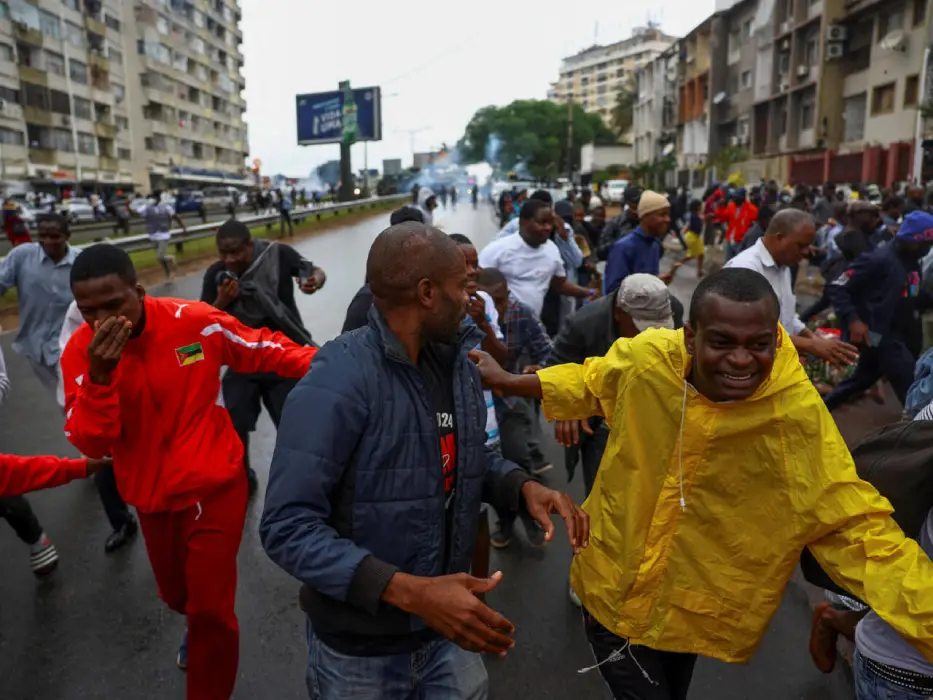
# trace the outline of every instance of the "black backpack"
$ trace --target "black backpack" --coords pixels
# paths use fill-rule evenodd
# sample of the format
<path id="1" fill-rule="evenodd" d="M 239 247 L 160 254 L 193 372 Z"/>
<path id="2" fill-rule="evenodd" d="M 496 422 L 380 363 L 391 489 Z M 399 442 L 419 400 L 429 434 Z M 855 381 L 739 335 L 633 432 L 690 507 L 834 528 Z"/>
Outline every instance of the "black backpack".
<path id="1" fill-rule="evenodd" d="M 873 485 L 894 507 L 893 518 L 909 538 L 917 540 L 933 503 L 933 420 L 915 420 L 895 423 L 880 429 L 857 444 L 851 451 L 859 477 Z M 852 596 L 832 581 L 806 548 L 801 555 L 801 568 L 806 580 L 812 584 L 838 594 Z"/>

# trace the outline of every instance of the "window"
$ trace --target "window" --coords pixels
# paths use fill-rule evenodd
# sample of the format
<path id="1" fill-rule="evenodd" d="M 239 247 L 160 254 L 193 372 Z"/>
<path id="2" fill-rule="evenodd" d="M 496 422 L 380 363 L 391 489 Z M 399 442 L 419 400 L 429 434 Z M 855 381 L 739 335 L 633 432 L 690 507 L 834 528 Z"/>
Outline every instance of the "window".
<path id="1" fill-rule="evenodd" d="M 879 15 L 879 21 L 878 42 L 892 32 L 904 29 L 905 23 L 904 8 L 902 4 L 886 11 Z"/>
<path id="2" fill-rule="evenodd" d="M 10 145 L 14 145 L 23 146 L 25 143 L 25 138 L 23 132 L 16 130 L 0 127 L 0 143 Z"/>
<path id="3" fill-rule="evenodd" d="M 119 32 L 121 27 L 120 22 L 118 19 L 109 14 L 105 14 L 105 23 L 107 27 L 115 31 Z"/>
<path id="4" fill-rule="evenodd" d="M 40 14 L 40 23 L 42 33 L 59 41 L 62 37 L 61 23 L 57 16 L 41 9 Z"/>
<path id="5" fill-rule="evenodd" d="M 118 64 L 122 64 L 123 60 L 123 56 L 121 51 L 112 46 L 108 46 L 108 53 L 109 59 L 113 62 Z"/>
<path id="6" fill-rule="evenodd" d="M 74 146 L 71 131 L 67 129 L 55 128 L 49 130 L 50 148 L 61 151 L 74 152 Z"/>
<path id="7" fill-rule="evenodd" d="M 203 54 L 205 51 L 205 45 L 202 39 L 198 37 L 192 35 L 191 39 L 189 40 L 188 44 L 192 51 L 198 54 Z"/>
<path id="8" fill-rule="evenodd" d="M 1 99 L 9 103 L 18 104 L 20 103 L 20 91 L 15 89 L 4 86 L 0 86 L 0 99 Z"/>
<path id="9" fill-rule="evenodd" d="M 875 87 L 872 93 L 872 97 L 871 112 L 873 116 L 892 113 L 895 105 L 895 92 L 896 84 L 892 82 L 885 85 Z"/>
<path id="10" fill-rule="evenodd" d="M 78 142 L 78 152 L 87 155 L 95 155 L 96 151 L 96 139 L 94 135 L 86 133 L 78 132 L 77 136 Z"/>
<path id="11" fill-rule="evenodd" d="M 928 0 L 913 0 L 913 26 L 916 27 L 924 23 L 925 17 L 926 7 Z"/>
<path id="12" fill-rule="evenodd" d="M 815 99 L 813 96 L 809 96 L 804 98 L 801 105 L 801 117 L 800 130 L 809 130 L 814 128 L 815 120 Z"/>
<path id="13" fill-rule="evenodd" d="M 57 90 L 50 90 L 50 98 L 51 110 L 52 112 L 64 115 L 71 115 L 71 109 L 70 100 L 68 94 Z"/>
<path id="14" fill-rule="evenodd" d="M 173 67 L 178 70 L 182 72 L 188 72 L 189 60 L 188 56 L 176 51 L 172 63 Z"/>
<path id="15" fill-rule="evenodd" d="M 127 117 L 119 115 L 115 115 L 115 123 L 117 127 L 121 130 L 127 130 L 129 127 L 129 121 Z"/>
<path id="16" fill-rule="evenodd" d="M 807 39 L 805 47 L 804 65 L 809 66 L 817 66 L 819 55 L 818 38 L 814 36 Z"/>
<path id="17" fill-rule="evenodd" d="M 118 148 L 118 158 L 121 160 L 131 160 L 131 150 L 128 148 L 122 148 Z"/>
<path id="18" fill-rule="evenodd" d="M 22 86 L 24 97 L 25 106 L 42 110 L 47 112 L 49 108 L 49 98 L 47 88 L 23 81 Z"/>
<path id="19" fill-rule="evenodd" d="M 40 12 L 38 8 L 24 0 L 11 0 L 5 4 L 9 9 L 9 17 L 12 22 L 25 24 L 30 29 L 41 31 L 42 29 L 40 17 Z"/>
<path id="20" fill-rule="evenodd" d="M 73 100 L 73 113 L 76 118 L 91 120 L 91 104 L 89 100 L 75 96 Z"/>
<path id="21" fill-rule="evenodd" d="M 50 73 L 64 77 L 65 75 L 65 63 L 63 55 L 49 51 L 45 51 L 45 56 L 46 70 Z"/>
<path id="22" fill-rule="evenodd" d="M 741 89 L 745 90 L 752 87 L 752 73 L 749 69 L 748 71 L 744 71 L 741 75 L 740 80 Z"/>
<path id="23" fill-rule="evenodd" d="M 907 76 L 905 83 L 904 107 L 916 107 L 918 103 L 919 81 L 919 76 L 917 75 Z"/>
<path id="24" fill-rule="evenodd" d="M 80 0 L 62 0 L 63 4 L 70 9 L 80 12 Z"/>
<path id="25" fill-rule="evenodd" d="M 844 140 L 846 142 L 861 141 L 864 137 L 864 131 L 866 115 L 867 99 L 867 93 L 862 93 L 845 99 L 843 107 L 843 116 L 845 125 Z"/>
<path id="26" fill-rule="evenodd" d="M 122 103 L 125 99 L 125 88 L 123 85 L 113 82 L 111 84 L 111 88 L 114 95 L 115 101 L 117 104 Z"/>
<path id="27" fill-rule="evenodd" d="M 84 46 L 85 42 L 83 29 L 79 26 L 69 22 L 65 22 L 65 37 L 66 41 L 76 47 L 80 48 Z"/>
<path id="28" fill-rule="evenodd" d="M 743 41 L 749 39 L 752 33 L 752 19 L 748 19 L 742 24 L 741 33 Z"/>
<path id="29" fill-rule="evenodd" d="M 86 64 L 70 58 L 69 63 L 71 80 L 81 84 L 88 84 L 88 73 Z"/>
<path id="30" fill-rule="evenodd" d="M 5 44 L 0 43 L 0 61 L 11 62 L 15 61 L 15 55 L 12 46 Z"/>
<path id="31" fill-rule="evenodd" d="M 156 27 L 158 32 L 164 36 L 168 36 L 171 32 L 170 25 L 168 21 L 165 17 L 159 16 L 156 21 Z"/>
<path id="32" fill-rule="evenodd" d="M 190 18 L 196 27 L 203 28 L 205 27 L 205 19 L 203 13 L 197 10 L 193 10 Z"/>

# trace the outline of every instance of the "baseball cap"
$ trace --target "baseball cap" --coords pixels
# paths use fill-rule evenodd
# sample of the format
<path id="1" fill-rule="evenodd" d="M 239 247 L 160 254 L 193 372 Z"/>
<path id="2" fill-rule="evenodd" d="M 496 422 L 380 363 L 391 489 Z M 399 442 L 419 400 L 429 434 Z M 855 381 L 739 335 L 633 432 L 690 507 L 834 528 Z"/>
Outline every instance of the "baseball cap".
<path id="1" fill-rule="evenodd" d="M 908 214 L 904 219 L 895 237 L 905 240 L 921 242 L 933 241 L 933 214 L 921 210 L 917 210 Z"/>
<path id="2" fill-rule="evenodd" d="M 617 302 L 618 307 L 632 318 L 635 326 L 640 332 L 652 328 L 674 329 L 674 322 L 669 290 L 666 284 L 654 275 L 638 273 L 630 275 L 624 279 L 618 293 Z"/>

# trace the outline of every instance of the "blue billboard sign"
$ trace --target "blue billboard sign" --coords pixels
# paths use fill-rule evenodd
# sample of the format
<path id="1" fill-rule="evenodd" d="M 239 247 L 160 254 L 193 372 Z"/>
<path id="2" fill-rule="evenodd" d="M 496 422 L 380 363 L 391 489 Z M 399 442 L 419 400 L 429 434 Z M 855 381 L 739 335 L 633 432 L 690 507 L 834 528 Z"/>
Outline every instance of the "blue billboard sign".
<path id="1" fill-rule="evenodd" d="M 336 90 L 331 92 L 298 95 L 296 99 L 297 117 L 297 145 L 313 145 L 335 143 L 341 143 L 344 138 L 344 93 Z M 379 87 L 355 88 L 352 91 L 357 110 L 356 141 L 379 141 L 382 137 L 381 106 L 381 91 Z"/>

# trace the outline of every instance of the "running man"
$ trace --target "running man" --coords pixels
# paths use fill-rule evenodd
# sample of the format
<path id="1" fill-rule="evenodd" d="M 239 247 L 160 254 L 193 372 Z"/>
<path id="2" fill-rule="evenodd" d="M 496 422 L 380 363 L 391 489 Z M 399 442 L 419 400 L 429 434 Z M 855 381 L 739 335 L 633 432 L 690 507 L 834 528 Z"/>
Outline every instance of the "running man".
<path id="1" fill-rule="evenodd" d="M 859 479 L 852 458 L 828 411 L 802 368 L 796 349 L 779 323 L 780 303 L 766 278 L 751 270 L 730 268 L 708 276 L 697 287 L 690 306 L 690 320 L 682 331 L 655 330 L 616 342 L 605 356 L 550 368 L 528 376 L 509 375 L 487 356 L 476 355 L 486 385 L 505 394 L 541 398 L 547 419 L 570 420 L 603 415 L 610 427 L 608 444 L 591 493 L 582 508 L 590 515 L 593 538 L 572 564 L 572 586 L 582 602 L 586 632 L 601 674 L 616 698 L 685 700 L 698 654 L 737 664 L 750 660 L 778 606 L 803 548 L 807 547 L 835 581 L 871 605 L 874 611 L 927 658 L 933 661 L 933 564 L 915 541 L 909 540 L 891 518 L 892 507 L 871 485 Z"/>
<path id="2" fill-rule="evenodd" d="M 158 261 L 162 265 L 167 279 L 171 278 L 175 264 L 175 257 L 168 254 L 168 247 L 171 236 L 170 232 L 172 220 L 177 222 L 183 233 L 187 233 L 187 227 L 172 206 L 162 201 L 162 193 L 159 189 L 152 193 L 150 202 L 141 206 L 137 210 L 137 214 L 144 219 L 148 237 L 155 244 Z"/>
<path id="3" fill-rule="evenodd" d="M 187 616 L 190 633 L 188 686 L 188 700 L 229 699 L 237 676 L 239 633 L 234 607 L 237 575 L 236 560 L 245 520 L 247 482 L 242 468 L 243 448 L 221 399 L 221 366 L 245 373 L 270 372 L 297 379 L 306 373 L 317 348 L 298 346 L 281 333 L 248 328 L 230 316 L 202 302 L 147 297 L 128 255 L 114 246 L 103 244 L 89 247 L 77 257 L 70 276 L 76 303 L 86 322 L 74 333 L 62 356 L 68 438 L 83 454 L 96 458 L 112 456 L 119 491 L 136 509 L 160 595 L 171 609 Z"/>

